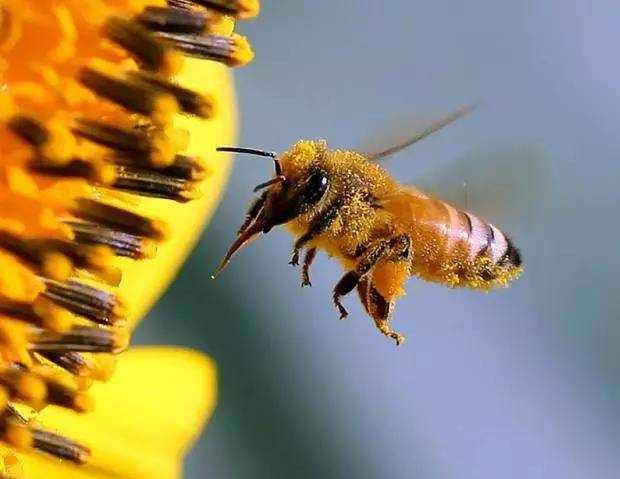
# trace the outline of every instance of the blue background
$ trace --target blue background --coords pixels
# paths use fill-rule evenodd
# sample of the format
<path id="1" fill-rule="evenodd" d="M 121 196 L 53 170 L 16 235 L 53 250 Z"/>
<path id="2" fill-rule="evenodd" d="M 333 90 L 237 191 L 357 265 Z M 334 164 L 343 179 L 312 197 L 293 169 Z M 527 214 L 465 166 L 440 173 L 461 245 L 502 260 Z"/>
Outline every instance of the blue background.
<path id="1" fill-rule="evenodd" d="M 279 230 L 248 247 L 216 282 L 209 277 L 233 237 L 254 185 L 271 176 L 271 164 L 252 157 L 239 158 L 223 203 L 179 277 L 138 331 L 137 342 L 186 345 L 202 350 L 218 360 L 221 375 L 220 404 L 210 425 L 187 461 L 187 478 L 432 478 L 620 478 L 620 306 L 618 301 L 620 172 L 620 68 L 618 59 L 620 4 L 610 1 L 546 0 L 393 1 L 265 0 L 261 17 L 238 28 L 251 38 L 258 58 L 237 74 L 243 145 L 283 151 L 300 138 L 326 137 L 333 147 L 353 148 L 388 131 L 407 131 L 417 118 L 435 117 L 465 104 L 481 102 L 476 112 L 391 159 L 385 165 L 403 182 L 418 182 L 496 223 L 512 235 L 526 261 L 526 273 L 512 288 L 488 294 L 452 290 L 413 279 L 397 308 L 394 327 L 409 338 L 400 349 L 378 334 L 353 296 L 346 299 L 351 319 L 338 321 L 329 293 L 342 272 L 337 263 L 321 256 L 315 265 L 312 288 L 299 289 L 299 272 L 287 265 L 293 241 Z"/>

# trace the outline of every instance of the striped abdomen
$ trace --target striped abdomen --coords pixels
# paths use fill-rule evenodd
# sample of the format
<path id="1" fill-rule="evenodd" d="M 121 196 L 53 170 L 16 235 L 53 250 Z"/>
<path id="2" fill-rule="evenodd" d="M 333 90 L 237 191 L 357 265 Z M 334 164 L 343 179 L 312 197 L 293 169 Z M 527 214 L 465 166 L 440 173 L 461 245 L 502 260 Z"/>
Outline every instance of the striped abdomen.
<path id="1" fill-rule="evenodd" d="M 397 223 L 411 235 L 413 247 L 413 269 L 423 278 L 456 286 L 469 286 L 487 289 L 505 284 L 519 274 L 521 263 L 520 255 L 509 239 L 500 229 L 470 213 L 462 211 L 444 202 L 429 197 L 414 189 L 409 189 L 386 201 L 386 208 L 394 213 Z"/>

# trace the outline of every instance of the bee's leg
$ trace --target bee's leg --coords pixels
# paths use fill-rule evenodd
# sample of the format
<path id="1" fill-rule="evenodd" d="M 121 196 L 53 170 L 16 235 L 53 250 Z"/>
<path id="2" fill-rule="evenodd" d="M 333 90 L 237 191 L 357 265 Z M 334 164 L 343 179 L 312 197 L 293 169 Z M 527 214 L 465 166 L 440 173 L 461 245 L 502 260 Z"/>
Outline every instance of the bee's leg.
<path id="1" fill-rule="evenodd" d="M 370 245 L 362 255 L 355 269 L 348 272 L 342 277 L 333 290 L 333 301 L 340 313 L 340 319 L 344 319 L 348 316 L 348 312 L 341 303 L 340 298 L 351 292 L 366 275 L 381 261 L 394 259 L 395 260 L 410 256 L 411 244 L 410 236 L 404 235 L 400 235 L 388 240 L 380 240 Z"/>
<path id="2" fill-rule="evenodd" d="M 295 243 L 292 256 L 289 264 L 296 266 L 299 264 L 299 256 L 301 251 L 308 243 L 327 230 L 333 221 L 338 215 L 340 207 L 338 204 L 332 204 L 326 208 L 323 212 L 316 217 L 310 225 L 308 231 L 298 238 Z"/>
<path id="3" fill-rule="evenodd" d="M 367 295 L 367 310 L 373 319 L 377 327 L 383 335 L 392 339 L 396 342 L 396 346 L 404 343 L 405 337 L 389 328 L 389 322 L 394 309 L 395 299 L 388 300 L 381 295 L 374 287 L 370 286 Z"/>
<path id="4" fill-rule="evenodd" d="M 302 270 L 302 287 L 307 286 L 311 286 L 310 275 L 310 267 L 316 256 L 317 249 L 314 247 L 307 250 L 304 259 Z"/>
<path id="5" fill-rule="evenodd" d="M 268 191 L 265 191 L 252 202 L 246 211 L 245 218 L 243 223 L 239 229 L 237 234 L 240 235 L 246 230 L 258 215 L 263 207 L 265 203 L 267 196 Z"/>
<path id="6" fill-rule="evenodd" d="M 358 295 L 362 304 L 369 315 L 372 315 L 369 302 L 370 282 L 369 278 L 364 276 L 358 283 L 357 287 Z"/>
<path id="7" fill-rule="evenodd" d="M 340 314 L 340 320 L 345 318 L 349 315 L 346 309 L 341 303 L 340 298 L 346 295 L 353 290 L 364 277 L 378 262 L 386 257 L 386 253 L 389 252 L 390 241 L 383 240 L 375 243 L 368 247 L 362 256 L 355 269 L 347 272 L 339 281 L 336 285 L 333 291 L 333 301 Z"/>
<path id="8" fill-rule="evenodd" d="M 308 233 L 306 233 L 296 240 L 294 246 L 292 255 L 289 264 L 295 267 L 299 265 L 299 257 L 301 252 L 304 247 L 312 238 Z"/>

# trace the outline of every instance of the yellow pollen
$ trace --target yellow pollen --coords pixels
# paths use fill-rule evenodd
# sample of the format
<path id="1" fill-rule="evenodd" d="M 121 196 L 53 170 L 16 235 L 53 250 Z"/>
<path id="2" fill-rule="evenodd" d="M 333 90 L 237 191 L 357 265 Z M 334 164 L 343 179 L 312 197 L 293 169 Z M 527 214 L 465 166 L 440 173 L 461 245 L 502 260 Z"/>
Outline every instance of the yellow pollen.
<path id="1" fill-rule="evenodd" d="M 234 134 L 233 97 L 225 67 L 243 65 L 254 57 L 247 39 L 234 33 L 234 18 L 250 19 L 260 11 L 257 0 L 186 1 L 192 7 L 181 16 L 163 0 L 0 0 L 0 198 L 0 442 L 0 477 L 20 477 L 20 466 L 11 450 L 42 452 L 76 464 L 88 460 L 89 449 L 38 422 L 48 405 L 86 413 L 95 408 L 93 381 L 108 381 L 116 371 L 116 356 L 130 345 L 130 330 L 172 275 L 215 204 L 228 171 L 227 162 L 208 163 L 216 141 L 230 142 Z M 179 20 L 198 25 L 189 34 L 169 35 Z M 170 30 L 147 20 L 154 15 L 173 23 Z M 206 199 L 183 205 L 201 197 L 204 189 Z M 151 272 L 147 264 L 156 264 L 158 269 Z"/>
<path id="2" fill-rule="evenodd" d="M 51 331 L 60 333 L 68 331 L 73 323 L 73 317 L 67 310 L 57 305 L 45 297 L 40 296 L 33 302 L 33 307 L 35 314 L 41 318 L 43 327 Z"/>
<path id="3" fill-rule="evenodd" d="M 244 19 L 248 19 L 256 17 L 260 12 L 260 4 L 258 0 L 239 0 L 240 11 L 239 18 Z"/>
<path id="4" fill-rule="evenodd" d="M 154 103 L 153 111 L 151 118 L 155 124 L 165 126 L 171 125 L 173 118 L 179 111 L 179 105 L 173 96 L 168 94 L 161 94 Z"/>
<path id="5" fill-rule="evenodd" d="M 44 382 L 39 378 L 33 374 L 25 374 L 20 378 L 15 386 L 19 398 L 28 404 L 36 408 L 37 407 L 43 404 L 47 393 L 47 389 Z"/>
<path id="6" fill-rule="evenodd" d="M 5 387 L 0 387 L 0 411 L 4 411 L 9 402 L 10 396 L 8 392 Z"/>
<path id="7" fill-rule="evenodd" d="M 56 252 L 45 254 L 42 267 L 42 271 L 46 277 L 59 281 L 64 281 L 68 279 L 73 269 L 73 265 L 67 257 L 60 253 Z"/>
<path id="8" fill-rule="evenodd" d="M 111 355 L 100 354 L 93 358 L 96 369 L 93 371 L 94 375 L 94 379 L 101 381 L 108 381 L 113 375 L 116 369 L 117 361 L 115 357 Z"/>
<path id="9" fill-rule="evenodd" d="M 18 449 L 26 450 L 30 450 L 33 445 L 33 439 L 32 434 L 25 426 L 13 424 L 9 424 L 7 427 L 7 430 L 5 434 L 8 442 L 13 446 Z"/>
<path id="10" fill-rule="evenodd" d="M 94 398 L 87 393 L 79 392 L 74 399 L 74 405 L 77 411 L 83 413 L 92 411 L 95 406 Z"/>
<path id="11" fill-rule="evenodd" d="M 253 60 L 254 54 L 248 41 L 246 37 L 239 35 L 234 34 L 233 37 L 235 41 L 236 47 L 230 61 L 230 66 L 236 67 L 237 66 L 242 66 L 247 64 Z"/>

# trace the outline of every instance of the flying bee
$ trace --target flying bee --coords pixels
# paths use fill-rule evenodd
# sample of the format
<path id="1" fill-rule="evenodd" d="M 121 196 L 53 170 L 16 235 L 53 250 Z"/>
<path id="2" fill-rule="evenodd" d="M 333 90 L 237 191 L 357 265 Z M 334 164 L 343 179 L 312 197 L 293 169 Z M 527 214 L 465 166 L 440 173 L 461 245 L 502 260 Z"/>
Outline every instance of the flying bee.
<path id="1" fill-rule="evenodd" d="M 472 214 L 426 194 L 416 188 L 398 184 L 377 161 L 408 146 L 469 112 L 470 108 L 463 108 L 433 124 L 407 141 L 374 154 L 360 154 L 352 151 L 330 150 L 326 141 L 300 141 L 282 155 L 248 148 L 222 147 L 217 151 L 255 154 L 273 159 L 276 173 L 270 180 L 257 186 L 255 192 L 263 191 L 250 205 L 237 236 L 215 273 L 219 274 L 242 247 L 278 225 L 284 225 L 296 238 L 290 264 L 297 266 L 303 252 L 302 286 L 310 285 L 310 267 L 319 250 L 340 261 L 346 272 L 333 289 L 333 302 L 343 320 L 348 314 L 341 301 L 344 296 L 356 289 L 362 304 L 382 334 L 401 344 L 405 338 L 389 326 L 397 297 L 405 294 L 404 286 L 408 278 L 415 275 L 423 279 L 453 287 L 466 287 L 483 290 L 506 286 L 522 272 L 520 253 L 500 229 Z"/>

